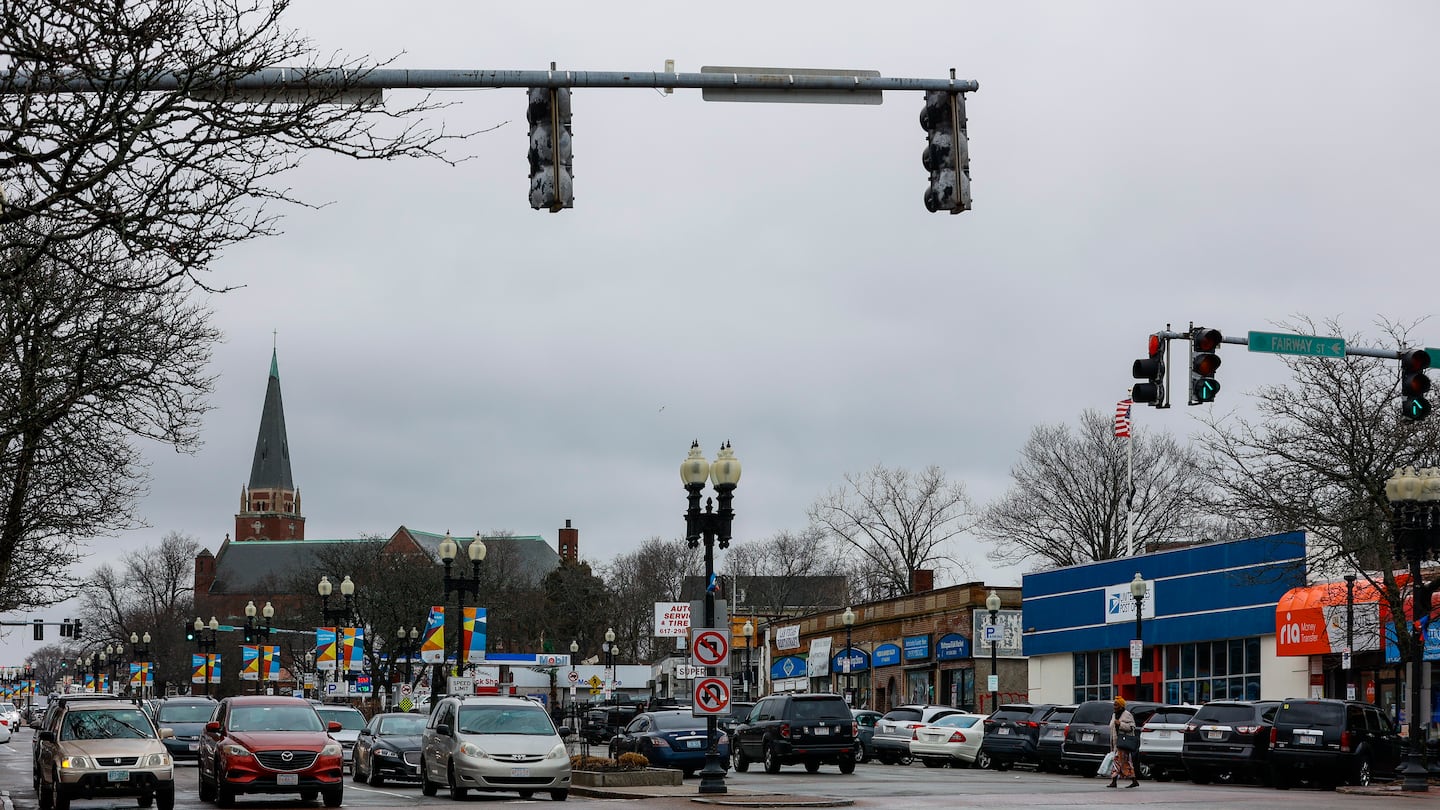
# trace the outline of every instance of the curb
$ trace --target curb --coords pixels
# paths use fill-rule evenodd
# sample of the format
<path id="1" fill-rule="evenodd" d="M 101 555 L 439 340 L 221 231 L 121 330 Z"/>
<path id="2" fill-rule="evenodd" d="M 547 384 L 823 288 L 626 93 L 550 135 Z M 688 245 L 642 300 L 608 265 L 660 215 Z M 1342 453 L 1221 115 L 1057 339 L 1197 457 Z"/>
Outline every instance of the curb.
<path id="1" fill-rule="evenodd" d="M 826 797 L 785 794 L 759 794 L 731 793 L 719 795 L 699 795 L 692 789 L 639 789 L 576 787 L 572 785 L 570 791 L 571 795 L 607 799 L 645 799 L 664 798 L 687 799 L 696 803 L 725 807 L 841 807 L 853 805 L 853 800 Z"/>

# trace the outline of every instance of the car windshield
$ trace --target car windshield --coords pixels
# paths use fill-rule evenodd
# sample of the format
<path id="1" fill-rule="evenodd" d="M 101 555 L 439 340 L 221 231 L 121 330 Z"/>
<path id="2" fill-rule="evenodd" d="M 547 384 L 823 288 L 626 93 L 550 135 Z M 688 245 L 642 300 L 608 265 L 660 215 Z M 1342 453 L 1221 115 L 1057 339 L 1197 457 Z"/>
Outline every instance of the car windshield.
<path id="1" fill-rule="evenodd" d="M 214 711 L 214 706 L 210 704 L 182 704 L 174 705 L 166 704 L 161 706 L 158 713 L 158 720 L 162 722 L 179 723 L 204 723 L 210 719 Z"/>
<path id="2" fill-rule="evenodd" d="M 697 719 L 685 713 L 677 714 L 657 714 L 652 716 L 657 729 L 667 731 L 703 730 L 707 727 L 704 718 Z"/>
<path id="3" fill-rule="evenodd" d="M 968 728 L 973 726 L 983 718 L 975 715 L 951 714 L 934 721 L 931 725 L 945 727 Z"/>
<path id="4" fill-rule="evenodd" d="M 72 711 L 67 714 L 61 728 L 60 740 L 128 739 L 153 739 L 156 735 L 147 717 L 137 709 L 115 708 L 117 709 Z"/>
<path id="5" fill-rule="evenodd" d="M 467 734 L 555 735 L 556 731 L 545 711 L 539 707 L 487 706 L 462 706 L 459 713 L 458 732 Z"/>
<path id="6" fill-rule="evenodd" d="M 309 705 L 299 706 L 279 705 L 237 707 L 232 711 L 229 726 L 231 731 L 245 732 L 270 731 L 325 731 L 319 717 Z"/>
<path id="7" fill-rule="evenodd" d="M 383 736 L 418 736 L 423 733 L 426 720 L 424 716 L 418 715 L 398 715 L 382 718 L 378 727 L 378 732 Z"/>
<path id="8" fill-rule="evenodd" d="M 339 722 L 344 730 L 361 730 L 365 724 L 365 719 L 362 713 L 357 710 L 349 709 L 327 709 L 322 707 L 316 709 L 323 722 Z"/>

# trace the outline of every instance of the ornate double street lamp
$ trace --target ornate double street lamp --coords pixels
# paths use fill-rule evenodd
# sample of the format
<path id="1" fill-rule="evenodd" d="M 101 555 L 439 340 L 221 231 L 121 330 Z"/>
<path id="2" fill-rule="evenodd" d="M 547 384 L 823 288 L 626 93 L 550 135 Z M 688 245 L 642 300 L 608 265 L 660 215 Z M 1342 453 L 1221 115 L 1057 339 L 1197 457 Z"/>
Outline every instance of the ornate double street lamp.
<path id="1" fill-rule="evenodd" d="M 337 633 L 337 648 L 339 644 L 338 634 L 343 627 L 353 627 L 357 623 L 354 608 L 356 586 L 349 575 L 345 575 L 340 584 L 342 606 L 330 608 L 329 602 L 333 592 L 333 584 L 323 574 L 316 588 L 321 600 L 321 614 L 326 626 L 335 625 Z M 343 679 L 348 682 L 351 675 L 337 655 L 336 667 L 337 679 Z M 317 688 L 323 700 L 324 693 L 322 685 L 317 682 Z"/>
<path id="2" fill-rule="evenodd" d="M 452 576 L 452 564 L 458 556 L 459 548 L 448 531 L 439 545 L 438 552 L 444 566 L 442 604 L 452 592 L 457 596 L 457 607 L 455 641 L 457 672 L 463 671 L 465 651 L 461 649 L 461 632 L 463 628 L 463 613 L 466 594 L 473 595 L 478 602 L 481 563 L 485 558 L 487 549 L 477 531 L 465 553 L 471 564 L 471 576 Z M 445 692 L 441 684 L 444 677 L 445 657 L 442 650 L 442 661 L 434 666 L 431 682 L 432 707 Z"/>
<path id="3" fill-rule="evenodd" d="M 716 624 L 714 590 L 710 585 L 714 580 L 714 548 L 718 541 L 720 549 L 728 548 L 732 535 L 733 513 L 733 493 L 741 474 L 741 464 L 734 455 L 729 442 L 723 443 L 713 463 L 706 460 L 696 440 L 680 468 L 681 479 L 688 494 L 688 508 L 686 514 L 686 541 L 694 549 L 703 541 L 705 549 L 705 587 L 703 628 L 713 628 Z M 702 794 L 726 794 L 725 767 L 721 762 L 718 751 L 717 717 L 710 713 L 707 717 L 707 751 L 698 791 Z M 720 506 L 716 512 L 711 499 L 706 499 L 705 510 L 700 509 L 701 494 L 708 479 L 712 483 Z M 707 675 L 716 675 L 715 667 L 707 667 Z"/>
<path id="4" fill-rule="evenodd" d="M 1386 481 L 1386 495 L 1392 506 L 1391 526 L 1396 555 L 1408 562 L 1411 591 L 1411 627 L 1407 658 L 1409 667 L 1408 745 L 1404 763 L 1399 767 L 1403 777 L 1402 790 L 1409 792 L 1428 792 L 1428 774 L 1426 766 L 1426 733 L 1429 710 L 1422 709 L 1421 668 L 1426 666 L 1423 655 L 1432 605 L 1433 587 L 1422 580 L 1422 561 L 1435 559 L 1440 551 L 1440 469 L 1406 467 L 1398 470 Z"/>
<path id="5" fill-rule="evenodd" d="M 1002 601 L 995 591 L 991 589 L 985 601 L 986 608 L 989 614 L 990 637 L 990 672 L 991 712 L 998 710 L 998 678 L 997 659 L 998 637 L 997 620 Z"/>
<path id="6" fill-rule="evenodd" d="M 116 687 L 116 673 L 121 660 L 121 656 L 123 652 L 123 644 L 108 644 L 101 656 L 102 663 L 107 669 L 107 676 L 109 680 L 109 691 L 118 694 L 120 690 Z"/>
<path id="7" fill-rule="evenodd" d="M 132 663 L 142 664 L 138 691 L 134 696 L 138 699 L 146 698 L 149 679 L 143 665 L 149 660 L 151 636 L 147 630 L 142 636 L 133 631 L 130 635 L 129 640 L 131 647 L 130 659 Z"/>
<path id="8" fill-rule="evenodd" d="M 418 654 L 421 633 L 417 627 L 412 626 L 408 632 L 402 626 L 397 630 L 395 655 L 392 659 L 392 678 L 400 659 L 404 659 L 404 666 L 403 683 L 408 684 L 412 682 L 412 659 Z"/>
<path id="9" fill-rule="evenodd" d="M 210 687 L 212 664 L 210 657 L 214 652 L 218 639 L 218 633 L 220 625 L 217 618 L 213 616 L 207 625 L 201 618 L 197 617 L 193 626 L 197 651 L 205 657 L 203 668 L 204 694 L 207 698 L 210 694 Z"/>
<path id="10" fill-rule="evenodd" d="M 246 643 L 258 642 L 262 646 L 266 644 L 273 630 L 272 620 L 275 612 L 271 603 L 267 601 L 263 608 L 259 611 L 264 620 L 264 625 L 259 624 L 256 620 L 257 610 L 253 600 L 248 602 L 245 611 L 245 618 L 244 638 Z M 266 680 L 268 673 L 263 656 L 263 650 L 259 650 L 257 665 L 257 675 L 255 691 L 257 695 L 262 693 L 262 683 Z"/>

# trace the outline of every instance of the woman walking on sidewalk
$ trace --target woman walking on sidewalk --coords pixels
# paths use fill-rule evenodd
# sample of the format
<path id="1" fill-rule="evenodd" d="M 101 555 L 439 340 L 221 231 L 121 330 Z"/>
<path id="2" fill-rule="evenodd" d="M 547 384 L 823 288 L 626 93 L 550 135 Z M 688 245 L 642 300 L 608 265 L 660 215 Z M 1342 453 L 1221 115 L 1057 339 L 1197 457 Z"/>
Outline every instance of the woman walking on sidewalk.
<path id="1" fill-rule="evenodd" d="M 1137 788 L 1139 784 L 1133 759 L 1135 752 L 1120 745 L 1121 735 L 1133 735 L 1137 729 L 1134 716 L 1125 708 L 1126 702 L 1121 696 L 1114 699 L 1114 715 L 1109 723 L 1111 751 L 1114 755 L 1114 763 L 1112 767 L 1112 777 L 1107 787 L 1116 789 L 1118 779 L 1127 778 L 1131 780 L 1126 788 Z"/>

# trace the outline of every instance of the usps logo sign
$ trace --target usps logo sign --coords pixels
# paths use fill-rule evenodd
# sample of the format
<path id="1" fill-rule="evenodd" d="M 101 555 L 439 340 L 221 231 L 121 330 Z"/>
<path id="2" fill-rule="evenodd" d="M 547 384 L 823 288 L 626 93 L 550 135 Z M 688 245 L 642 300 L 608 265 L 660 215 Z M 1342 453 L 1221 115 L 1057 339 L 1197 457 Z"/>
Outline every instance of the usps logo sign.
<path id="1" fill-rule="evenodd" d="M 1105 587 L 1104 593 L 1105 619 L 1106 624 L 1128 622 L 1134 622 L 1136 604 L 1134 596 L 1130 593 L 1130 582 Z M 1147 585 L 1147 593 L 1142 603 L 1142 619 L 1155 619 L 1155 600 L 1157 583 L 1150 581 Z"/>

